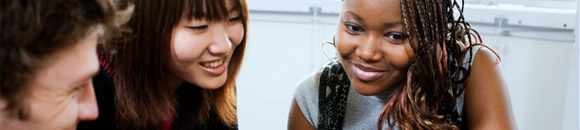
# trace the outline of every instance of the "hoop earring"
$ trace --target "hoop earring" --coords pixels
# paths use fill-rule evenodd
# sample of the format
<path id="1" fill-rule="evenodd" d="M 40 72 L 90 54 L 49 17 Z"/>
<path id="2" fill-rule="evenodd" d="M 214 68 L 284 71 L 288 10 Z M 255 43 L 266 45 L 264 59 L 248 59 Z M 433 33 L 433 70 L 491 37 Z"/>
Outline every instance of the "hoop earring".
<path id="1" fill-rule="evenodd" d="M 329 45 L 335 46 L 334 42 L 326 41 L 325 41 L 321 43 L 321 49 L 323 53 L 325 56 L 326 57 L 331 61 L 336 63 L 338 61 L 335 59 L 333 59 L 328 56 L 324 49 L 324 45 L 327 44 L 331 44 Z"/>

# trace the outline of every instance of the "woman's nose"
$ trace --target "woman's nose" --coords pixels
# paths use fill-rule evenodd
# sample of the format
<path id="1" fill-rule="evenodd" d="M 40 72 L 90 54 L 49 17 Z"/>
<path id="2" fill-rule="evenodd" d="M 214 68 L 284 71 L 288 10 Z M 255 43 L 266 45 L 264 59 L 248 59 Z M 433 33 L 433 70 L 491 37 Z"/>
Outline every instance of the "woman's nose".
<path id="1" fill-rule="evenodd" d="M 372 36 L 368 36 L 365 40 L 362 40 L 355 52 L 355 54 L 359 56 L 362 60 L 369 61 L 378 61 L 382 59 L 382 54 L 380 51 L 380 46 L 382 39 L 380 38 L 376 38 L 371 35 Z"/>
<path id="2" fill-rule="evenodd" d="M 99 113 L 96 99 L 95 94 L 92 83 L 90 83 L 90 85 L 85 88 L 82 93 L 84 95 L 79 95 L 79 99 L 78 102 L 79 106 L 78 115 L 78 120 L 83 121 L 88 121 L 97 119 Z"/>
<path id="3" fill-rule="evenodd" d="M 228 34 L 227 33 L 227 32 L 224 26 L 219 26 L 213 31 L 212 36 L 212 42 L 208 48 L 209 52 L 214 55 L 226 55 L 230 52 L 232 48 L 232 44 Z"/>

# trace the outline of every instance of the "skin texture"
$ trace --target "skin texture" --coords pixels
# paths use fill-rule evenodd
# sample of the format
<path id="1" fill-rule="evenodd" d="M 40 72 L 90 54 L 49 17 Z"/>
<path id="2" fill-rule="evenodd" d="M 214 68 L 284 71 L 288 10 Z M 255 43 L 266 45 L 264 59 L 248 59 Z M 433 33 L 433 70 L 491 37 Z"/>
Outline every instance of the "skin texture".
<path id="1" fill-rule="evenodd" d="M 171 46 L 172 50 L 172 69 L 176 75 L 175 86 L 177 86 L 184 81 L 191 83 L 205 89 L 217 89 L 224 85 L 227 79 L 227 70 L 229 62 L 236 48 L 242 41 L 244 34 L 243 24 L 240 19 L 240 14 L 234 10 L 230 1 L 226 1 L 226 4 L 229 11 L 229 20 L 210 22 L 204 19 L 198 19 L 188 20 L 183 18 L 179 24 L 174 28 L 173 33 Z M 201 64 L 210 62 L 224 59 L 225 70 L 221 73 L 211 73 L 209 69 Z"/>
<path id="2" fill-rule="evenodd" d="M 406 73 L 409 67 L 414 61 L 414 53 L 407 38 L 401 38 L 405 33 L 405 28 L 402 19 L 400 4 L 400 0 L 344 0 L 335 37 L 335 44 L 341 61 L 353 86 L 357 92 L 363 95 L 374 95 L 382 92 L 392 87 L 400 86 L 405 79 Z M 470 78 L 465 91 L 465 114 L 471 129 L 515 129 L 509 97 L 506 87 L 499 68 L 496 55 L 483 46 L 478 52 L 475 57 Z M 305 130 L 314 129 L 304 116 L 294 98 L 290 111 L 288 125 L 288 129 L 293 130 Z M 358 75 L 356 71 L 361 68 L 367 71 L 373 71 L 377 72 L 381 75 L 371 80 L 366 79 Z M 377 119 L 380 113 L 377 113 Z"/>
<path id="3" fill-rule="evenodd" d="M 6 117 L 6 113 L 3 109 L 0 114 L 0 126 L 4 129 L 57 129 L 61 130 L 68 129 L 76 129 L 77 122 L 97 119 L 98 113 L 98 109 L 92 84 L 92 77 L 97 74 L 99 67 L 96 51 L 98 33 L 96 28 L 93 28 L 87 36 L 71 47 L 62 50 L 51 56 L 48 65 L 37 72 L 35 77 L 30 82 L 31 87 L 28 95 L 23 101 L 28 108 L 29 118 L 24 120 L 20 120 L 12 117 Z M 4 107 L 5 101 L 0 99 L 1 106 Z"/>
<path id="4" fill-rule="evenodd" d="M 471 75 L 465 91 L 465 101 L 464 108 L 470 128 L 474 130 L 500 130 L 517 129 L 515 123 L 513 116 L 509 95 L 506 84 L 501 74 L 500 67 L 497 57 L 490 49 L 483 47 L 477 52 L 473 63 Z"/>
<path id="5" fill-rule="evenodd" d="M 313 130 L 315 129 L 308 121 L 303 114 L 297 103 L 295 99 L 293 99 L 290 110 L 289 118 L 288 123 L 288 130 Z"/>

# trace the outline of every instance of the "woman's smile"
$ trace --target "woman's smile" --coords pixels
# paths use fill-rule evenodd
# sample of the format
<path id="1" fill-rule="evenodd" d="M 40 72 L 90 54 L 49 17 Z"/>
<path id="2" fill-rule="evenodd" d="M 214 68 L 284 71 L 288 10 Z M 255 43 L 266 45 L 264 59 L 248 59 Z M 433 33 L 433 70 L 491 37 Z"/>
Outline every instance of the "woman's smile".
<path id="1" fill-rule="evenodd" d="M 352 63 L 352 61 L 350 66 L 354 72 L 355 75 L 359 80 L 364 81 L 366 82 L 375 80 L 384 75 L 389 71 L 382 69 L 377 69 L 377 67 L 374 67 L 360 64 L 354 63 Z"/>
<path id="2" fill-rule="evenodd" d="M 201 62 L 200 64 L 206 72 L 214 76 L 218 76 L 222 75 L 225 71 L 227 67 L 227 63 L 225 62 L 224 62 L 226 58 L 222 58 L 222 59 L 210 61 L 205 62 Z"/>

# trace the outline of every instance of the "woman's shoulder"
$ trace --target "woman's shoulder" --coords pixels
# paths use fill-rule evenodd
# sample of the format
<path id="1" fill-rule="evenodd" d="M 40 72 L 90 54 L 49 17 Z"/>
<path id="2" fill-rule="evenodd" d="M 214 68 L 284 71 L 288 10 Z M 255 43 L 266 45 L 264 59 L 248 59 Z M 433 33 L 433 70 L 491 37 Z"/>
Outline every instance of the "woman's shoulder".
<path id="1" fill-rule="evenodd" d="M 294 97 L 296 101 L 297 105 L 304 116 L 308 121 L 311 125 L 315 126 L 317 125 L 318 111 L 318 94 L 319 82 L 320 74 L 322 73 L 321 70 L 315 72 L 310 74 L 301 80 L 297 85 L 297 87 L 295 91 Z"/>
<path id="2" fill-rule="evenodd" d="M 315 72 L 310 74 L 301 80 L 297 85 L 294 96 L 298 104 L 301 108 L 302 109 L 306 109 L 301 107 L 306 106 L 317 106 L 318 104 L 318 96 L 319 80 L 321 72 L 322 71 L 317 71 Z"/>
<path id="3" fill-rule="evenodd" d="M 316 94 L 318 93 L 318 89 L 320 84 L 321 76 L 323 76 L 324 80 L 322 81 L 332 81 L 336 79 L 337 78 L 343 78 L 335 75 L 345 73 L 340 63 L 332 62 L 330 62 L 325 64 L 319 69 L 315 72 L 310 74 L 301 80 L 297 85 L 297 93 L 303 91 L 314 92 L 316 92 L 312 94 Z"/>
<path id="4" fill-rule="evenodd" d="M 475 129 L 481 128 L 492 129 L 511 129 L 515 128 L 513 117 L 511 117 L 512 113 L 511 106 L 509 102 L 509 94 L 507 91 L 507 85 L 502 75 L 500 65 L 500 59 L 496 53 L 490 48 L 484 46 L 479 48 L 473 57 L 473 61 L 471 73 L 465 89 L 465 106 L 467 106 L 465 112 L 469 126 Z M 475 120 L 478 119 L 484 119 L 493 119 L 491 120 Z"/>
<path id="5" fill-rule="evenodd" d="M 469 64 L 470 65 L 474 64 L 475 61 L 480 61 L 477 63 L 486 62 L 492 62 L 497 64 L 501 60 L 499 56 L 494 50 L 487 46 L 483 44 L 476 44 L 474 45 L 473 45 L 466 50 L 465 50 L 463 58 L 463 64 L 465 65 Z"/>
<path id="6" fill-rule="evenodd" d="M 301 80 L 297 85 L 296 92 L 296 96 L 303 96 L 317 94 L 319 83 L 319 79 L 322 72 L 320 70 L 310 74 Z"/>
<path id="7" fill-rule="evenodd" d="M 500 64 L 498 63 L 502 60 L 501 59 L 497 53 L 492 49 L 487 46 L 484 45 L 480 45 L 479 49 L 477 49 L 477 53 L 473 56 L 474 58 L 474 63 L 483 64 Z"/>
<path id="8" fill-rule="evenodd" d="M 501 68 L 500 64 L 501 60 L 499 56 L 495 51 L 490 48 L 486 46 L 482 46 L 477 49 L 473 51 L 475 52 L 472 56 L 473 58 L 471 62 L 471 74 L 469 75 L 468 86 L 478 85 L 488 86 L 493 85 L 502 86 L 506 85 L 503 82 L 503 78 L 501 75 Z M 497 81 L 502 84 L 493 84 Z M 488 87 L 483 88 L 477 88 L 480 89 L 487 89 Z M 489 82 L 493 80 L 494 82 Z"/>

